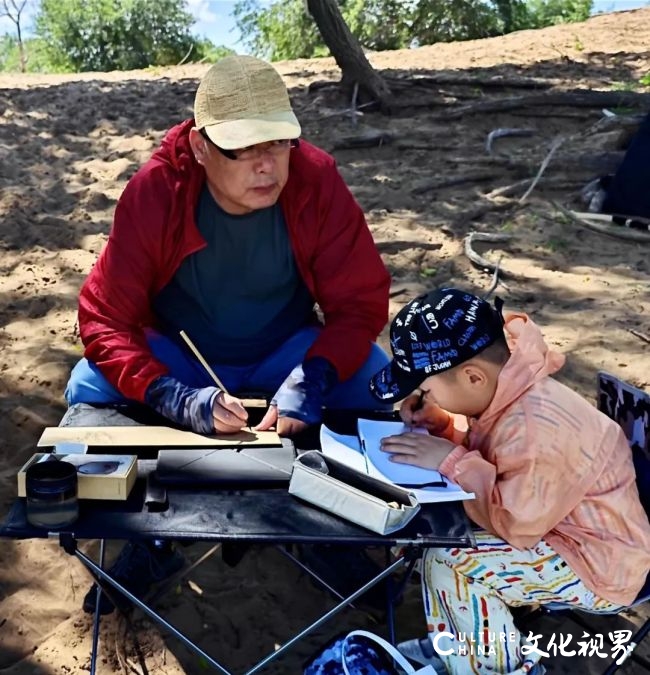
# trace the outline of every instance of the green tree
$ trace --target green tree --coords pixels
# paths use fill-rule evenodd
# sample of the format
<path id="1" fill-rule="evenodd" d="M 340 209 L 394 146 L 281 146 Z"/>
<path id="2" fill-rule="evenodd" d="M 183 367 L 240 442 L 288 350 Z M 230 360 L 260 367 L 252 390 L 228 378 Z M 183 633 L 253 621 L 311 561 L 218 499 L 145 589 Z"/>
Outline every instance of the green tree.
<path id="1" fill-rule="evenodd" d="M 305 10 L 305 0 L 278 0 L 266 8 L 257 0 L 240 0 L 234 7 L 233 13 L 244 43 L 254 54 L 273 60 L 317 57 L 327 55 L 328 51 L 310 14 Z M 410 26 L 408 21 L 413 0 L 338 0 L 343 16 L 351 32 L 364 48 L 375 50 L 396 49 L 408 44 Z"/>
<path id="2" fill-rule="evenodd" d="M 23 70 L 19 45 L 17 40 L 14 36 L 6 35 L 0 36 L 0 71 L 13 72 L 51 72 L 52 69 L 42 41 L 36 38 L 31 38 L 23 39 L 23 51 L 25 55 L 25 70 Z"/>
<path id="3" fill-rule="evenodd" d="M 364 48 L 374 50 L 394 49 L 445 41 L 473 39 L 498 35 L 526 28 L 534 28 L 565 22 L 587 20 L 593 0 L 338 0 L 342 14 L 352 34 Z M 304 8 L 305 0 L 278 0 L 265 7 L 257 0 L 241 0 L 235 5 L 234 16 L 244 42 L 254 54 L 274 60 L 323 56 L 327 51 L 313 21 Z"/>
<path id="4" fill-rule="evenodd" d="M 1 0 L 0 11 L 0 17 L 5 17 L 14 24 L 16 32 L 16 38 L 15 45 L 18 52 L 20 63 L 20 68 L 21 72 L 26 72 L 26 65 L 27 59 L 22 34 L 23 27 L 22 24 L 23 14 L 28 0 Z"/>
<path id="5" fill-rule="evenodd" d="M 202 61 L 206 61 L 210 63 L 214 63 L 224 57 L 235 54 L 235 51 L 224 46 L 217 46 L 210 40 L 204 37 L 198 39 L 195 47 L 188 61 L 193 62 Z"/>
<path id="6" fill-rule="evenodd" d="M 461 40 L 477 39 L 497 35 L 503 32 L 498 11 L 493 3 L 480 0 L 423 0 L 417 3 L 413 13 L 412 28 L 414 38 L 420 45 Z"/>
<path id="7" fill-rule="evenodd" d="M 592 0 L 530 0 L 527 4 L 528 15 L 527 28 L 539 28 L 564 23 L 569 23 L 585 21 L 590 16 L 593 4 Z"/>
<path id="8" fill-rule="evenodd" d="M 413 9 L 418 3 L 413 0 L 347 0 L 340 3 L 343 15 L 352 33 L 365 48 L 377 51 L 398 49 L 408 45 L 411 39 Z"/>
<path id="9" fill-rule="evenodd" d="M 258 0 L 240 0 L 235 4 L 233 12 L 244 43 L 255 54 L 273 61 L 286 59 L 307 58 L 327 55 L 328 52 L 310 15 L 306 12 L 303 0 L 279 0 L 271 4 L 268 8 L 262 7 Z"/>
<path id="10" fill-rule="evenodd" d="M 54 69 L 73 71 L 96 71 L 136 69 L 154 65 L 162 66 L 176 64 L 186 57 L 200 42 L 189 33 L 195 19 L 185 10 L 185 2 L 179 0 L 66 0 L 42 0 L 40 10 L 36 18 L 36 33 L 47 46 L 48 56 Z"/>

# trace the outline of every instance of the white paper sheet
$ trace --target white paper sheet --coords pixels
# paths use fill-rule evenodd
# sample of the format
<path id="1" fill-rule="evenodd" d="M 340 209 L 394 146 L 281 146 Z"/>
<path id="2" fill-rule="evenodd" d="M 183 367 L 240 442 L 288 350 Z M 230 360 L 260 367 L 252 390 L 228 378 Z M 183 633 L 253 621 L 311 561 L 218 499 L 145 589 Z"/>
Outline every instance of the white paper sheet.
<path id="1" fill-rule="evenodd" d="M 358 436 L 342 435 L 334 432 L 322 424 L 320 433 L 321 449 L 324 454 L 354 469 L 390 483 L 400 484 L 385 475 L 370 459 L 369 455 L 364 453 Z M 465 492 L 456 484 L 445 478 L 446 487 L 433 487 L 414 489 L 408 488 L 416 497 L 421 504 L 428 503 L 473 499 L 475 494 Z M 404 425 L 399 422 L 391 422 L 364 420 L 358 420 L 366 426 L 368 422 L 374 427 L 369 430 L 365 426 L 365 433 L 380 439 L 388 435 L 394 435 L 399 428 L 404 429 Z M 424 472 L 429 475 L 434 474 L 438 477 L 433 480 L 440 480 L 440 474 L 436 471 L 432 471 L 416 467 L 410 467 L 420 472 L 419 477 Z M 417 479 L 404 481 L 410 483 L 419 482 Z M 393 463 L 394 466 L 403 467 L 407 465 L 398 465 Z M 380 430 L 385 435 L 379 436 Z M 432 482 L 431 479 L 423 482 Z M 382 425 L 392 425 L 388 427 Z"/>
<path id="2" fill-rule="evenodd" d="M 420 485 L 432 482 L 439 482 L 443 480 L 441 474 L 437 471 L 407 464 L 396 463 L 391 460 L 391 455 L 381 450 L 381 440 L 387 437 L 412 431 L 426 435 L 427 431 L 421 428 L 410 429 L 400 421 L 381 421 L 358 419 L 358 434 L 362 449 L 366 454 L 370 463 L 381 473 L 391 481 L 397 484 L 415 484 Z"/>

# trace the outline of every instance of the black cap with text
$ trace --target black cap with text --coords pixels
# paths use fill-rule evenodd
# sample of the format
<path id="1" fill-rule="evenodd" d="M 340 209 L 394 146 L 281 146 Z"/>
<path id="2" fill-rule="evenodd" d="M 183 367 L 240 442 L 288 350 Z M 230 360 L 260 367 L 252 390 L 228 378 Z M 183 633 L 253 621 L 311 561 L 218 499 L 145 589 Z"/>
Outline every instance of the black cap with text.
<path id="1" fill-rule="evenodd" d="M 494 307 L 485 300 L 461 290 L 453 288 L 441 288 L 417 297 L 400 310 L 391 324 L 390 341 L 393 357 L 393 361 L 370 380 L 370 390 L 375 397 L 383 401 L 399 400 L 409 395 L 428 377 L 446 371 L 476 356 L 502 336 L 504 320 L 501 311 L 502 301 L 497 299 Z"/>

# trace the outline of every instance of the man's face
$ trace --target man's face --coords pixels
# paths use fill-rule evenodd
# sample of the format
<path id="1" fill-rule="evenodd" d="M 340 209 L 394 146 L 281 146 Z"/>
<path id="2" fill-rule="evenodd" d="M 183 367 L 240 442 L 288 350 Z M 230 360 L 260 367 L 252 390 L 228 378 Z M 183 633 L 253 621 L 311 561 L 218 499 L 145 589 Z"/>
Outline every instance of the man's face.
<path id="1" fill-rule="evenodd" d="M 244 151 L 234 151 L 240 158 L 232 160 L 226 156 L 197 130 L 193 129 L 190 136 L 190 141 L 197 161 L 204 166 L 208 186 L 217 203 L 228 213 L 235 215 L 241 215 L 271 206 L 276 203 L 288 179 L 290 150 L 289 144 L 272 143 L 264 143 L 252 146 Z"/>

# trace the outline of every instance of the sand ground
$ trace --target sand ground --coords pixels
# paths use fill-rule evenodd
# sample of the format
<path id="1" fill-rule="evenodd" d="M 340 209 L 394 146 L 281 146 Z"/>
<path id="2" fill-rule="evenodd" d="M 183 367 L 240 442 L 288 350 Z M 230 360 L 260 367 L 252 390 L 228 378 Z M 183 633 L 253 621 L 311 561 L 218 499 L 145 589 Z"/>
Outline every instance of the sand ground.
<path id="1" fill-rule="evenodd" d="M 476 245 L 482 256 L 500 263 L 506 276 L 497 290 L 509 308 L 527 311 L 542 327 L 549 342 L 569 357 L 561 378 L 593 401 L 595 372 L 603 368 L 643 388 L 650 388 L 650 269 L 649 244 L 610 238 L 579 227 L 559 213 L 552 201 L 580 210 L 579 187 L 610 168 L 625 146 L 626 130 L 595 130 L 601 108 L 553 104 L 544 100 L 500 111 L 457 114 L 462 107 L 509 97 L 581 89 L 650 92 L 637 81 L 650 71 L 650 8 L 594 18 L 586 23 L 512 34 L 507 37 L 369 55 L 373 65 L 391 79 L 397 93 L 393 116 L 365 113 L 354 126 L 336 83 L 339 73 L 331 59 L 279 63 L 307 138 L 335 154 L 342 173 L 365 210 L 379 248 L 393 276 L 391 313 L 421 290 L 442 283 L 459 284 L 479 292 L 489 288 L 492 276 L 472 265 L 463 252 L 463 238 L 472 231 L 512 235 L 508 242 Z M 157 145 L 168 127 L 191 115 L 194 90 L 206 64 L 144 71 L 66 76 L 0 76 L 0 342 L 3 352 L 0 385 L 0 507 L 4 511 L 15 495 L 15 471 L 32 453 L 43 426 L 57 423 L 64 411 L 63 390 L 71 367 L 82 354 L 75 323 L 78 289 L 107 238 L 114 206 L 126 181 Z M 233 570 L 214 555 L 155 605 L 237 673 L 306 624 L 332 603 L 274 550 L 255 549 Z M 86 573 L 51 542 L 1 542 L 0 547 L 0 672 L 12 675 L 82 673 L 89 667 L 90 621 L 79 607 L 88 584 Z M 136 613 L 130 623 L 116 616 L 103 622 L 100 673 L 203 673 L 206 666 Z M 367 615 L 352 609 L 267 672 L 299 673 L 301 660 L 336 631 L 363 626 L 381 630 Z M 417 589 L 414 585 L 399 612 L 401 635 L 409 637 L 424 630 Z M 532 177 L 560 135 L 564 140 L 535 190 L 522 204 L 523 181 Z M 529 128 L 531 136 L 495 140 L 491 156 L 486 151 L 486 137 L 494 128 Z M 553 664 L 564 672 L 585 673 L 600 664 L 595 659 Z M 359 136 L 382 133 L 385 141 L 376 147 L 352 147 Z M 196 560 L 208 547 L 195 544 L 184 551 Z M 616 106 L 618 113 L 635 112 L 627 102 Z M 647 99 L 634 110 L 649 109 Z M 494 192 L 511 185 L 504 196 Z"/>

